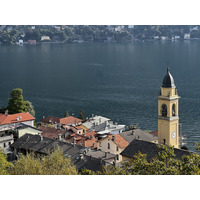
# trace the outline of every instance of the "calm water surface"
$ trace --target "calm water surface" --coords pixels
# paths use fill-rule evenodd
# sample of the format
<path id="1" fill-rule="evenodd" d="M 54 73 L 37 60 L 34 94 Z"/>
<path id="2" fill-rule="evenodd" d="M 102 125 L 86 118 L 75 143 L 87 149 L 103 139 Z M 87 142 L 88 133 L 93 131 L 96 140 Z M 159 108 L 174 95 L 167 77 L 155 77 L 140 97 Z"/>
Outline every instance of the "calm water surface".
<path id="1" fill-rule="evenodd" d="M 52 115 L 62 117 L 65 111 L 78 116 L 80 110 L 84 110 L 86 116 L 91 116 L 92 113 L 110 118 L 123 124 L 138 124 L 138 127 L 145 130 L 157 130 L 157 99 L 162 81 L 166 73 L 166 64 L 168 60 L 170 64 L 170 70 L 174 78 L 178 93 L 181 97 L 179 115 L 183 130 L 183 135 L 187 136 L 187 145 L 193 151 L 193 142 L 200 142 L 200 51 L 200 41 L 165 42 L 154 41 L 150 42 L 121 43 L 109 44 L 93 44 L 89 43 L 77 44 L 41 44 L 33 46 L 24 45 L 23 47 L 15 46 L 6 46 L 0 45 L 0 106 L 6 106 L 10 93 L 13 88 L 22 88 L 24 92 L 24 98 L 31 101 L 35 107 L 37 122 L 44 116 Z"/>

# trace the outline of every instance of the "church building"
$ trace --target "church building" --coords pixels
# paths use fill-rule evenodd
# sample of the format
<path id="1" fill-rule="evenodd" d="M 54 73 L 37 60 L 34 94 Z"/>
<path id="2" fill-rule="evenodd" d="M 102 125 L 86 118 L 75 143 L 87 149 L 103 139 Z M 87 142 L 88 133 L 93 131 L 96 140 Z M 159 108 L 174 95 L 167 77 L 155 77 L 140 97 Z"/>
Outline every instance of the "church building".
<path id="1" fill-rule="evenodd" d="M 178 96 L 176 87 L 172 76 L 170 73 L 169 68 L 167 68 L 167 73 L 164 78 L 163 81 L 159 96 L 158 97 L 158 143 L 161 144 L 165 144 L 173 146 L 176 148 L 179 148 L 179 111 L 178 107 L 179 99 L 181 97 Z"/>

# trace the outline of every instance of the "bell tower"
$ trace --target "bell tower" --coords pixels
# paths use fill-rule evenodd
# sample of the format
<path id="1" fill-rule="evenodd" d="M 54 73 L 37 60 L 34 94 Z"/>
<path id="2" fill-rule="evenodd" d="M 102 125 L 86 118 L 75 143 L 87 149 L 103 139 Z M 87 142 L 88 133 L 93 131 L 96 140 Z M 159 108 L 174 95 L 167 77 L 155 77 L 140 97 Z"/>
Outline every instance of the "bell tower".
<path id="1" fill-rule="evenodd" d="M 158 97 L 158 143 L 161 144 L 165 144 L 173 146 L 176 148 L 179 148 L 179 112 L 178 107 L 179 99 L 180 97 L 178 96 L 176 87 L 174 83 L 174 79 L 170 73 L 169 68 L 167 68 L 167 73 L 164 78 L 163 81 L 159 96 Z"/>

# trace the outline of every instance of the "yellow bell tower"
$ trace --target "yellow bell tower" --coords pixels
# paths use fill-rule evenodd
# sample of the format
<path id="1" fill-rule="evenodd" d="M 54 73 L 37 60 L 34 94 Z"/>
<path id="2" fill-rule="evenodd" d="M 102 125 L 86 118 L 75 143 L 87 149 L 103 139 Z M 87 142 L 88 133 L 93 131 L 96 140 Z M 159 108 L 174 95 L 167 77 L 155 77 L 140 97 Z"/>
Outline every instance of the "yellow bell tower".
<path id="1" fill-rule="evenodd" d="M 167 68 L 167 73 L 164 78 L 163 81 L 159 97 L 158 98 L 158 143 L 161 144 L 165 144 L 173 146 L 176 148 L 179 148 L 179 121 L 178 102 L 180 97 L 178 96 L 176 87 L 174 83 L 174 80 L 172 76 L 169 71 L 169 68 Z"/>

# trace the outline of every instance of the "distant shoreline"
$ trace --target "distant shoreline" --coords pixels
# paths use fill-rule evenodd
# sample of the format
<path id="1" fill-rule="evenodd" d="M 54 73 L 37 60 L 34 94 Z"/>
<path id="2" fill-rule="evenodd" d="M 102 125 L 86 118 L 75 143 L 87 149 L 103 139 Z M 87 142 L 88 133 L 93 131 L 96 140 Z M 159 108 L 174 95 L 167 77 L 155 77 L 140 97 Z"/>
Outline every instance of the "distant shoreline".
<path id="1" fill-rule="evenodd" d="M 33 46 L 31 45 L 44 44 L 75 44 L 92 43 L 102 43 L 100 44 L 108 43 L 112 44 L 113 43 L 122 43 L 139 42 L 154 42 L 152 41 L 157 42 L 174 42 L 189 41 L 200 40 L 200 38 L 193 38 L 189 39 L 175 39 L 177 40 L 169 39 L 164 39 L 166 40 L 158 39 L 143 39 L 145 40 L 140 39 L 136 39 L 125 41 L 101 41 L 103 42 L 97 41 L 99 42 L 93 41 L 83 41 L 85 40 L 78 41 L 80 40 L 68 42 L 62 41 L 58 41 L 50 42 L 52 41 L 46 42 L 36 42 L 36 44 L 28 44 L 28 42 L 22 42 L 24 43 L 20 45 L 16 43 L 12 44 L 4 44 L 0 43 L 0 45 L 14 45 L 23 46 L 23 44 L 25 45 L 29 45 Z"/>

